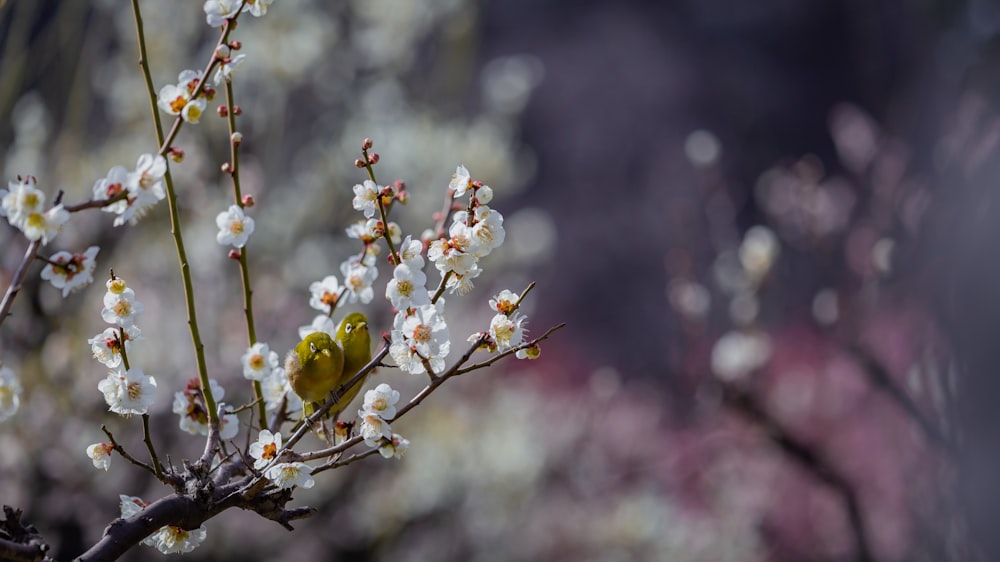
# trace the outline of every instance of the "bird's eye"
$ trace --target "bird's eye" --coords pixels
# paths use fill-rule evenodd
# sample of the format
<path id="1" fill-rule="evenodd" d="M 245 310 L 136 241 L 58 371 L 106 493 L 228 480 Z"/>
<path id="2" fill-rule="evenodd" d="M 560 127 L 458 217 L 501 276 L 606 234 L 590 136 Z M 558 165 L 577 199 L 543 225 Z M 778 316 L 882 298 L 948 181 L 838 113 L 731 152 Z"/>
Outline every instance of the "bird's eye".
<path id="1" fill-rule="evenodd" d="M 313 353 L 317 352 L 317 350 L 316 346 L 314 342 L 310 342 L 310 351 Z"/>
<path id="2" fill-rule="evenodd" d="M 352 332 L 354 326 L 352 325 L 354 324 L 347 324 L 345 327 L 345 331 L 348 333 Z"/>

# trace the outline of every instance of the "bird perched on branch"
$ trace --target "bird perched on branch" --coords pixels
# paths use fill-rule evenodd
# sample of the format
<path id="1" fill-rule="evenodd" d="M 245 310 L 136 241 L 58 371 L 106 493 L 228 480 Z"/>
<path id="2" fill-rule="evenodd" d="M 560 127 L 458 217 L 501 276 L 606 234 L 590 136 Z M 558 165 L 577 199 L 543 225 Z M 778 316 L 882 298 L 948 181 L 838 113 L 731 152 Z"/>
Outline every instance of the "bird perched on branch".
<path id="1" fill-rule="evenodd" d="M 286 357 L 285 368 L 291 387 L 303 399 L 303 417 L 307 417 L 320 408 L 331 394 L 338 391 L 371 360 L 371 342 L 366 315 L 356 312 L 345 317 L 338 328 L 335 339 L 322 331 L 307 335 Z M 359 393 L 364 383 L 363 379 L 342 393 L 321 421 L 324 426 L 327 419 L 334 419 Z M 320 435 L 327 439 L 331 433 L 321 426 Z"/>

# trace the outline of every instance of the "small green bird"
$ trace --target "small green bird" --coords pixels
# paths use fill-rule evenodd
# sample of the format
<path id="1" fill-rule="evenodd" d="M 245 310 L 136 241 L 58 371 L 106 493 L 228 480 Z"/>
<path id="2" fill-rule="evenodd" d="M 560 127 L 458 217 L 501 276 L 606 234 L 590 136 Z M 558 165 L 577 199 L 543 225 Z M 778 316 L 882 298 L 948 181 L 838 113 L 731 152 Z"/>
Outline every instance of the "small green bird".
<path id="1" fill-rule="evenodd" d="M 293 389 L 303 400 L 303 415 L 307 417 L 320 408 L 330 394 L 338 390 L 371 360 L 371 342 L 366 315 L 357 312 L 348 315 L 341 323 L 337 331 L 335 340 L 325 333 L 319 332 L 307 335 L 286 357 L 285 366 L 286 374 Z M 361 380 L 345 392 L 329 410 L 323 421 L 336 417 L 356 397 L 365 381 Z M 320 435 L 329 435 L 329 431 L 323 430 Z"/>

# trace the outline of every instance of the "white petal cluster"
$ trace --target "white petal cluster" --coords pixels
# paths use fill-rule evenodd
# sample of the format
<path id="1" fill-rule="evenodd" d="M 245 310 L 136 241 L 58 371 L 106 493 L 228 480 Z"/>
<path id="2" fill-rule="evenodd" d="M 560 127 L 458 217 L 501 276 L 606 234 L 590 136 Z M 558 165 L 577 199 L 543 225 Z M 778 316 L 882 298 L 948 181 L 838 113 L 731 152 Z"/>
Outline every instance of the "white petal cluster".
<path id="1" fill-rule="evenodd" d="M 265 477 L 281 489 L 287 489 L 296 486 L 304 488 L 310 488 L 314 486 L 315 482 L 311 476 L 312 468 L 306 464 L 301 462 L 294 462 L 290 463 L 280 463 L 268 469 L 265 473 Z"/>
<path id="2" fill-rule="evenodd" d="M 163 554 L 182 554 L 190 552 L 199 546 L 206 538 L 207 534 L 207 530 L 203 524 L 199 528 L 191 530 L 186 530 L 177 526 L 165 526 L 160 529 L 150 537 L 153 541 L 156 548 Z"/>
<path id="3" fill-rule="evenodd" d="M 86 452 L 95 467 L 100 469 L 109 470 L 111 459 L 111 453 L 114 447 L 109 443 L 96 443 L 87 447 Z"/>
<path id="4" fill-rule="evenodd" d="M 413 268 L 404 262 L 394 267 L 393 277 L 386 285 L 386 297 L 396 310 L 403 310 L 412 307 L 430 304 L 430 296 L 426 286 L 426 276 L 420 268 Z"/>
<path id="5" fill-rule="evenodd" d="M 154 401 L 157 384 L 153 377 L 145 375 L 141 368 L 136 367 L 126 370 L 121 367 L 110 372 L 107 377 L 98 383 L 98 388 L 103 394 L 110 411 L 125 416 L 147 413 L 149 407 Z"/>
<path id="6" fill-rule="evenodd" d="M 331 309 L 337 302 L 343 289 L 336 276 L 331 275 L 326 277 L 321 281 L 314 282 L 309 286 L 310 294 L 309 306 L 324 313 L 329 313 Z"/>
<path id="7" fill-rule="evenodd" d="M 496 314 L 491 321 L 489 332 L 490 336 L 500 351 L 504 351 L 513 347 L 519 346 L 523 342 L 523 338 L 526 330 L 523 325 L 526 319 L 524 315 L 516 312 L 509 315 L 501 313 Z"/>
<path id="8" fill-rule="evenodd" d="M 179 416 L 179 426 L 181 430 L 193 435 L 207 436 L 209 432 L 209 419 L 207 407 L 198 379 L 191 379 L 184 391 L 175 392 L 172 411 Z M 237 415 L 229 412 L 230 408 L 220 403 L 225 395 L 225 389 L 214 379 L 209 379 L 213 398 L 222 405 L 224 412 L 220 419 L 220 438 L 226 440 L 234 438 L 239 431 L 239 423 Z"/>
<path id="9" fill-rule="evenodd" d="M 6 216 L 10 224 L 23 232 L 26 238 L 33 242 L 39 240 L 44 244 L 48 244 L 58 233 L 63 225 L 69 220 L 69 212 L 65 210 L 61 204 L 44 211 L 45 197 L 44 193 L 35 187 L 36 180 L 32 175 L 14 182 L 9 182 L 8 189 L 0 189 L 0 216 Z"/>
<path id="10" fill-rule="evenodd" d="M 251 444 L 248 450 L 249 455 L 254 459 L 254 469 L 261 470 L 276 459 L 282 446 L 282 438 L 280 433 L 273 434 L 267 429 L 260 431 L 257 441 Z"/>
<path id="11" fill-rule="evenodd" d="M 161 155 L 143 154 L 138 159 L 135 169 L 130 171 L 120 166 L 112 167 L 105 177 L 97 180 L 92 188 L 94 200 L 108 200 L 126 193 L 125 198 L 106 206 L 102 207 L 102 211 L 117 214 L 113 225 L 120 226 L 127 223 L 134 226 L 157 203 L 165 198 L 166 194 L 164 179 L 167 169 L 166 159 Z"/>
<path id="12" fill-rule="evenodd" d="M 20 395 L 22 392 L 22 386 L 11 368 L 0 364 L 0 423 L 14 415 L 19 408 L 20 402 Z"/>
<path id="13" fill-rule="evenodd" d="M 330 317 L 325 314 L 320 314 L 315 316 L 311 324 L 299 327 L 298 332 L 299 338 L 302 339 L 309 334 L 319 332 L 324 332 L 332 337 L 336 336 L 337 325 Z"/>
<path id="14" fill-rule="evenodd" d="M 378 209 L 379 188 L 377 184 L 370 180 L 366 180 L 361 184 L 357 184 L 353 187 L 354 195 L 352 203 L 354 209 L 363 212 L 366 218 L 372 218 Z"/>
<path id="15" fill-rule="evenodd" d="M 61 289 L 64 298 L 70 293 L 87 285 L 93 281 L 93 273 L 96 267 L 96 257 L 99 251 L 99 247 L 91 246 L 85 252 L 75 254 L 65 251 L 58 252 L 49 257 L 49 263 L 42 269 L 41 278 L 48 281 L 57 289 Z"/>
<path id="16" fill-rule="evenodd" d="M 449 188 L 454 190 L 454 197 L 462 197 L 471 186 L 472 180 L 469 172 L 465 166 L 460 165 L 456 168 L 456 172 L 453 174 L 449 183 Z"/>
<path id="17" fill-rule="evenodd" d="M 372 285 L 378 275 L 374 256 L 366 255 L 360 262 L 352 257 L 341 264 L 340 269 L 344 280 L 344 284 L 348 291 L 349 302 L 353 303 L 360 300 L 364 304 L 370 303 L 374 297 L 374 291 Z"/>
<path id="18" fill-rule="evenodd" d="M 203 91 L 199 92 L 198 96 L 194 96 L 202 79 L 201 71 L 185 70 L 179 74 L 177 83 L 164 85 L 158 93 L 157 105 L 167 114 L 176 116 L 180 115 L 184 121 L 194 124 L 198 123 L 207 106 L 207 100 Z"/>
<path id="19" fill-rule="evenodd" d="M 279 368 L 279 358 L 277 353 L 269 349 L 268 344 L 261 342 L 257 342 L 244 353 L 241 358 L 241 363 L 243 367 L 243 376 L 249 380 L 261 381 L 267 376 L 271 374 L 273 370 Z"/>
<path id="20" fill-rule="evenodd" d="M 130 351 L 132 342 L 142 340 L 138 326 L 132 325 L 127 327 L 121 332 L 113 327 L 106 328 L 103 332 L 88 340 L 94 357 L 108 368 L 117 368 L 122 362 L 119 338 L 124 334 L 124 345 L 126 354 Z"/>
<path id="21" fill-rule="evenodd" d="M 385 442 L 379 449 L 379 454 L 385 458 L 402 458 L 408 449 L 411 442 L 399 434 L 393 433 L 391 439 Z"/>
<path id="22" fill-rule="evenodd" d="M 222 246 L 230 245 L 238 249 L 244 247 L 250 236 L 254 231 L 255 226 L 254 219 L 246 215 L 241 207 L 235 204 L 230 206 L 228 210 L 219 213 L 216 218 L 216 223 L 219 230 L 217 234 L 217 242 Z"/>
<path id="23" fill-rule="evenodd" d="M 373 447 L 380 446 L 383 439 L 391 439 L 392 433 L 389 424 L 382 417 L 375 413 L 362 410 L 358 412 L 361 418 L 361 423 L 359 429 L 360 434 L 366 445 Z"/>
<path id="24" fill-rule="evenodd" d="M 261 381 L 262 392 L 265 403 L 266 410 L 270 411 L 274 411 L 281 407 L 283 401 L 287 410 L 295 411 L 302 407 L 302 403 L 301 399 L 292 389 L 284 368 L 280 367 L 273 371 Z"/>
<path id="25" fill-rule="evenodd" d="M 389 354 L 401 370 L 413 374 L 426 373 L 425 360 L 436 373 L 442 371 L 445 366 L 445 359 L 450 352 L 450 333 L 444 317 L 444 300 L 440 299 L 436 305 L 429 304 L 398 311 L 395 317 Z"/>
<path id="26" fill-rule="evenodd" d="M 233 73 L 243 62 L 246 58 L 246 54 L 240 54 L 222 62 L 213 77 L 213 83 L 218 87 L 223 81 L 227 82 L 231 82 Z"/>
<path id="27" fill-rule="evenodd" d="M 104 307 L 101 313 L 105 322 L 124 328 L 132 326 L 135 322 L 137 316 L 145 310 L 143 304 L 136 299 L 134 291 L 126 286 L 121 277 L 108 282 L 108 291 L 105 295 L 103 301 Z"/>
<path id="28" fill-rule="evenodd" d="M 208 0 L 203 4 L 203 9 L 206 15 L 206 20 L 209 26 L 214 27 L 218 27 L 222 26 L 226 19 L 236 15 L 239 11 L 242 3 L 241 0 Z"/>
<path id="29" fill-rule="evenodd" d="M 246 4 L 244 5 L 243 12 L 247 12 L 256 17 L 261 17 L 267 14 L 267 10 L 274 0 L 247 0 Z"/>
<path id="30" fill-rule="evenodd" d="M 374 413 L 387 420 L 392 419 L 396 414 L 396 405 L 400 398 L 400 393 L 389 386 L 388 384 L 382 383 L 375 388 L 366 392 L 361 412 L 367 412 Z"/>

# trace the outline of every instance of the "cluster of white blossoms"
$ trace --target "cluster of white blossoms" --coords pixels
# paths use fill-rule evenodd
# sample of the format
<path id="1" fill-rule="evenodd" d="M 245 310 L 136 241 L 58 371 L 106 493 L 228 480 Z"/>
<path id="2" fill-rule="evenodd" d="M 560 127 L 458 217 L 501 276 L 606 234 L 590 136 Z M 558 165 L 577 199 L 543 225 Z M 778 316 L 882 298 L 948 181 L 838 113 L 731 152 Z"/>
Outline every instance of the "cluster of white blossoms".
<path id="1" fill-rule="evenodd" d="M 201 390 L 199 380 L 195 378 L 190 380 L 184 390 L 175 393 L 171 411 L 179 416 L 179 426 L 181 430 L 193 435 L 207 436 L 209 432 L 209 416 L 204 396 Z M 220 439 L 225 440 L 233 439 L 237 434 L 239 429 L 239 422 L 236 414 L 229 412 L 229 406 L 222 405 L 221 401 L 225 395 L 225 389 L 214 379 L 209 379 L 212 395 L 222 406 L 225 412 L 220 418 Z"/>
<path id="2" fill-rule="evenodd" d="M 284 368 L 280 363 L 278 354 L 269 348 L 268 343 L 258 342 L 250 346 L 241 357 L 243 376 L 248 380 L 260 382 L 266 409 L 270 411 L 278 410 L 283 402 L 287 408 L 295 409 L 301 407 L 301 399 L 292 390 Z"/>
<path id="3" fill-rule="evenodd" d="M 358 415 L 361 420 L 359 431 L 366 445 L 379 448 L 379 453 L 385 458 L 402 457 L 409 446 L 409 441 L 400 435 L 392 433 L 388 421 L 395 417 L 397 412 L 396 405 L 400 398 L 399 392 L 391 388 L 388 384 L 382 383 L 375 388 L 366 392 L 362 408 L 358 411 Z"/>
<path id="4" fill-rule="evenodd" d="M 41 240 L 43 244 L 48 244 L 58 233 L 61 228 L 69 219 L 69 212 L 65 210 L 61 204 L 56 205 L 46 210 L 45 205 L 46 198 L 44 192 L 36 188 L 36 180 L 32 175 L 14 182 L 9 182 L 8 189 L 0 189 L 0 216 L 5 216 L 10 224 L 22 232 L 26 238 L 33 242 Z"/>
<path id="5" fill-rule="evenodd" d="M 321 332 L 327 333 L 332 337 L 336 336 L 337 325 L 331 318 L 332 311 L 344 297 L 351 303 L 359 301 L 363 304 L 369 304 L 374 298 L 373 282 L 379 277 L 375 256 L 367 251 L 361 256 L 353 256 L 341 263 L 340 268 L 344 281 L 343 286 L 335 275 L 326 276 L 320 281 L 313 282 L 310 286 L 310 306 L 322 313 L 313 318 L 311 325 L 299 327 L 299 337 L 303 338 L 310 333 Z M 371 247 L 366 244 L 366 249 Z"/>
<path id="6" fill-rule="evenodd" d="M 469 210 L 455 212 L 447 237 L 432 241 L 428 249 L 427 256 L 443 277 L 447 278 L 446 287 L 453 293 L 466 294 L 474 287 L 472 282 L 482 271 L 477 262 L 502 244 L 505 238 L 502 215 L 487 205 L 492 199 L 493 195 L 492 189 L 480 182 L 472 180 L 467 169 L 460 165 L 453 176 L 449 185 L 457 198 L 471 191 Z"/>
<path id="7" fill-rule="evenodd" d="M 202 72 L 194 70 L 184 70 L 178 76 L 178 82 L 174 84 L 167 84 L 159 90 L 157 104 L 165 113 L 174 116 L 179 116 L 186 122 L 194 124 L 198 123 L 206 108 L 210 92 L 206 92 L 203 87 L 199 92 L 199 86 L 202 79 Z"/>
<path id="8" fill-rule="evenodd" d="M 246 0 L 245 4 L 240 0 L 208 0 L 203 4 L 203 9 L 206 15 L 206 20 L 209 26 L 214 27 L 219 27 L 223 25 L 226 20 L 238 14 L 241 7 L 243 12 L 247 12 L 256 17 L 260 17 L 266 15 L 268 9 L 274 0 Z"/>
<path id="9" fill-rule="evenodd" d="M 128 287 L 122 278 L 114 277 L 107 282 L 107 291 L 103 300 L 102 319 L 113 325 L 112 332 L 116 342 L 100 341 L 107 331 L 90 340 L 95 355 L 106 367 L 113 364 L 107 377 L 99 383 L 98 388 L 104 395 L 110 411 L 127 416 L 135 414 L 145 414 L 155 398 L 156 382 L 153 377 L 145 375 L 140 367 L 128 367 L 122 356 L 116 359 L 115 355 L 121 356 L 123 349 L 127 357 L 128 341 L 138 338 L 138 330 L 135 326 L 135 318 L 143 312 L 143 304 L 136 299 L 134 291 Z"/>
<path id="10" fill-rule="evenodd" d="M 315 483 L 311 475 L 312 467 L 302 462 L 276 463 L 278 457 L 282 447 L 282 438 L 280 433 L 273 433 L 266 429 L 260 431 L 257 441 L 251 444 L 248 450 L 249 455 L 254 459 L 254 470 L 264 470 L 264 476 L 280 489 L 285 489 L 297 486 L 310 489 Z"/>
<path id="11" fill-rule="evenodd" d="M 114 226 L 121 226 L 127 222 L 133 226 L 154 206 L 166 197 L 164 178 L 167 171 L 167 163 L 162 155 L 144 154 L 138 158 L 135 169 L 130 171 L 121 166 L 112 167 L 106 176 L 97 180 L 93 187 L 93 196 L 96 201 L 120 198 L 117 201 L 103 207 L 103 211 L 118 215 L 114 221 Z"/>
<path id="12" fill-rule="evenodd" d="M 142 544 L 154 547 L 164 554 L 184 554 L 192 551 L 204 541 L 207 535 L 207 530 L 204 525 L 192 530 L 186 530 L 176 526 L 168 526 L 161 527 L 161 528 L 143 540 Z M 148 504 L 138 497 L 125 495 L 120 495 L 121 519 L 128 519 L 140 513 Z"/>
<path id="13" fill-rule="evenodd" d="M 61 289 L 63 297 L 87 285 L 93 281 L 93 273 L 96 267 L 96 257 L 99 252 L 99 247 L 91 246 L 82 253 L 73 253 L 66 251 L 57 252 L 48 258 L 48 262 L 41 272 L 41 278 L 50 282 L 57 289 Z"/>
<path id="14" fill-rule="evenodd" d="M 12 369 L 0 363 L 0 423 L 14 415 L 19 408 L 22 389 L 20 383 Z"/>
<path id="15" fill-rule="evenodd" d="M 445 368 L 445 360 L 451 349 L 450 333 L 444 315 L 445 299 L 440 299 L 434 304 L 428 304 L 401 310 L 395 315 L 389 353 L 399 369 L 410 374 L 421 374 L 427 372 L 428 368 L 435 374 L 440 373 Z"/>

